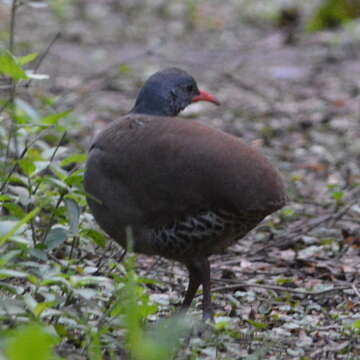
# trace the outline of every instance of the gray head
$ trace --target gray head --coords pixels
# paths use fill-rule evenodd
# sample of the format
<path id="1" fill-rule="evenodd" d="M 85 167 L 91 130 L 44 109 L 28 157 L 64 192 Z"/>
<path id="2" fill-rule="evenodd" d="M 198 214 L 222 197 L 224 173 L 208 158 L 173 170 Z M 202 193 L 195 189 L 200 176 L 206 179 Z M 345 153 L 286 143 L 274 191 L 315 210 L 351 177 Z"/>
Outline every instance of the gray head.
<path id="1" fill-rule="evenodd" d="M 145 83 L 138 95 L 132 113 L 138 113 L 151 115 L 170 116 L 175 116 L 187 106 L 194 102 L 201 101 L 207 101 L 219 105 L 220 103 L 217 99 L 206 92 L 199 90 L 197 85 L 193 77 L 184 71 L 176 68 L 168 68 L 152 75 Z"/>

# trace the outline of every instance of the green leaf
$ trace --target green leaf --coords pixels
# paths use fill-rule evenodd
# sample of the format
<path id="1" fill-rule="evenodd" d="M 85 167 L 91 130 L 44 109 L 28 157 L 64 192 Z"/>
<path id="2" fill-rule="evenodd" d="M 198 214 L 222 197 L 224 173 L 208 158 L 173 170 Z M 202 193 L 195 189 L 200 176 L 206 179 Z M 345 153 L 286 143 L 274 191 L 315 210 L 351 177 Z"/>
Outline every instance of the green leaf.
<path id="1" fill-rule="evenodd" d="M 67 238 L 67 233 L 65 229 L 61 227 L 55 227 L 50 230 L 50 231 L 45 240 L 44 243 L 47 247 L 48 250 L 51 250 L 57 247 L 63 243 Z"/>
<path id="2" fill-rule="evenodd" d="M 178 316 L 167 319 L 161 321 L 153 328 L 151 330 L 144 333 L 141 338 L 139 338 L 137 343 L 134 343 L 129 346 L 131 353 L 135 359 L 158 360 L 164 360 L 173 359 L 180 346 L 183 337 L 188 333 L 190 326 L 183 317 Z"/>
<path id="3" fill-rule="evenodd" d="M 3 74 L 8 76 L 15 80 L 26 79 L 28 79 L 28 77 L 22 68 L 17 64 L 16 60 L 10 52 L 6 51 L 4 53 L 0 55 L 0 74 Z"/>
<path id="4" fill-rule="evenodd" d="M 281 211 L 283 215 L 287 217 L 290 216 L 294 215 L 295 211 L 294 209 L 288 207 L 281 210 Z"/>
<path id="5" fill-rule="evenodd" d="M 70 224 L 70 232 L 74 235 L 78 234 L 79 228 L 80 209 L 77 203 L 72 199 L 66 198 L 64 200 L 67 210 L 68 219 Z"/>
<path id="6" fill-rule="evenodd" d="M 55 322 L 54 327 L 58 335 L 62 338 L 64 338 L 68 336 L 68 331 L 66 326 L 62 324 L 58 323 L 56 323 Z"/>
<path id="7" fill-rule="evenodd" d="M 59 120 L 69 115 L 72 111 L 73 110 L 69 110 L 64 112 L 49 115 L 43 118 L 41 122 L 43 124 L 49 125 L 53 125 L 57 123 L 58 121 Z"/>
<path id="8" fill-rule="evenodd" d="M 0 238 L 0 246 L 4 243 L 10 238 L 25 224 L 29 222 L 32 218 L 36 216 L 39 211 L 40 211 L 41 207 L 37 207 L 34 209 L 19 221 L 12 227 L 12 229 L 2 236 Z"/>
<path id="9" fill-rule="evenodd" d="M 17 98 L 15 102 L 17 107 L 17 110 L 21 110 L 32 120 L 37 122 L 40 121 L 40 116 L 37 110 L 28 102 L 23 100 L 24 99 Z"/>
<path id="10" fill-rule="evenodd" d="M 80 186 L 83 182 L 83 170 L 77 170 L 65 179 L 64 182 L 69 186 L 76 186 L 74 185 Z"/>
<path id="11" fill-rule="evenodd" d="M 306 25 L 306 30 L 311 31 L 317 31 L 321 30 L 325 28 L 333 28 L 342 24 L 344 24 L 355 18 L 359 16 L 360 12 L 359 6 L 357 1 L 339 0 L 322 0 L 317 10 L 315 10 L 314 14 L 310 20 Z"/>
<path id="12" fill-rule="evenodd" d="M 65 183 L 61 180 L 56 179 L 52 176 L 45 176 L 42 178 L 44 183 L 50 184 L 56 188 L 57 188 L 62 192 L 67 192 L 68 190 L 68 188 Z"/>
<path id="13" fill-rule="evenodd" d="M 20 250 L 10 250 L 12 251 L 7 251 L 4 255 L 0 257 L 0 268 L 1 268 L 5 265 L 10 261 L 15 259 L 21 252 Z"/>
<path id="14" fill-rule="evenodd" d="M 333 199 L 334 199 L 338 202 L 339 202 L 343 199 L 344 195 L 344 192 L 340 191 L 333 191 L 331 195 Z"/>
<path id="15" fill-rule="evenodd" d="M 40 260 L 43 261 L 47 261 L 48 259 L 47 254 L 42 250 L 38 248 L 31 248 L 28 250 L 28 254 L 31 256 L 35 257 Z"/>
<path id="16" fill-rule="evenodd" d="M 9 360 L 45 360 L 54 359 L 53 348 L 57 341 L 56 337 L 45 331 L 43 327 L 37 324 L 33 324 L 18 328 L 9 337 L 5 350 L 6 358 Z"/>
<path id="17" fill-rule="evenodd" d="M 48 94 L 40 96 L 40 98 L 41 102 L 45 105 L 52 106 L 54 106 L 56 103 L 55 99 Z"/>
<path id="18" fill-rule="evenodd" d="M 355 320 L 351 325 L 351 328 L 354 329 L 360 329 L 360 318 L 359 320 Z"/>
<path id="19" fill-rule="evenodd" d="M 38 54 L 36 53 L 31 53 L 25 56 L 20 57 L 16 57 L 16 62 L 21 66 L 22 66 L 32 61 L 37 58 Z"/>
<path id="20" fill-rule="evenodd" d="M 3 278 L 26 278 L 30 275 L 28 273 L 20 271 L 18 271 L 10 269 L 0 269 L 0 276 L 1 280 Z"/>
<path id="21" fill-rule="evenodd" d="M 127 74 L 131 72 L 132 70 L 132 69 L 129 65 L 125 64 L 121 64 L 120 63 L 119 68 L 120 73 L 125 74 Z"/>
<path id="22" fill-rule="evenodd" d="M 217 317 L 216 322 L 214 325 L 214 329 L 216 329 L 218 331 L 223 331 L 227 329 L 228 327 L 229 329 L 230 321 L 226 320 L 220 320 Z"/>
<path id="23" fill-rule="evenodd" d="M 21 169 L 24 173 L 25 175 L 30 176 L 33 174 L 36 169 L 36 167 L 32 161 L 26 158 L 22 158 L 24 159 L 19 160 L 19 165 Z"/>
<path id="24" fill-rule="evenodd" d="M 247 320 L 248 323 L 258 329 L 265 329 L 269 326 L 266 324 L 262 323 L 251 320 Z"/>
<path id="25" fill-rule="evenodd" d="M 50 301 L 46 302 L 42 302 L 37 304 L 32 310 L 33 314 L 37 317 L 39 317 L 42 313 L 45 310 L 50 308 L 56 304 L 54 301 Z"/>
<path id="26" fill-rule="evenodd" d="M 67 172 L 63 169 L 59 167 L 52 163 L 51 165 L 50 163 L 50 168 L 56 177 L 62 181 L 64 181 L 65 180 L 67 176 Z M 66 186 L 64 184 L 63 185 L 66 189 Z"/>
<path id="27" fill-rule="evenodd" d="M 17 174 L 11 176 L 8 182 L 11 183 L 21 185 L 26 187 L 28 185 L 26 177 L 20 176 L 18 172 Z"/>
<path id="28" fill-rule="evenodd" d="M 84 163 L 86 160 L 87 156 L 84 154 L 74 154 L 61 161 L 60 165 L 63 166 L 61 167 L 67 166 L 74 163 Z"/>
<path id="29" fill-rule="evenodd" d="M 18 218 L 21 218 L 26 215 L 22 207 L 17 204 L 13 202 L 6 202 L 2 204 L 3 207 L 7 209 L 10 213 L 12 215 Z"/>
<path id="30" fill-rule="evenodd" d="M 103 248 L 105 247 L 106 241 L 105 236 L 101 233 L 93 229 L 83 229 L 82 231 L 81 229 L 80 235 L 90 239 L 94 241 L 97 245 Z"/>
<path id="31" fill-rule="evenodd" d="M 276 284 L 281 285 L 289 284 L 293 283 L 293 279 L 282 278 L 278 278 L 277 280 L 276 278 Z"/>
<path id="32" fill-rule="evenodd" d="M 12 198 L 8 195 L 0 195 L 0 201 L 11 201 Z"/>

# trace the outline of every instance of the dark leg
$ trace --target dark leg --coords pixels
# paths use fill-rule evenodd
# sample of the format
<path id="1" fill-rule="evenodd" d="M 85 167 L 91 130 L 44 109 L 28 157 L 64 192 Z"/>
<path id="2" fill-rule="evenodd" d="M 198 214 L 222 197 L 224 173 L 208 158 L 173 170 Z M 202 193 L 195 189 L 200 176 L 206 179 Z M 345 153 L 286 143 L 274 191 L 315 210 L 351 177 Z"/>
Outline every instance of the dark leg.
<path id="1" fill-rule="evenodd" d="M 189 308 L 196 293 L 196 292 L 201 284 L 201 279 L 199 278 L 197 268 L 192 264 L 186 266 L 189 272 L 189 282 L 187 290 L 182 306 L 183 309 L 186 310 Z"/>
<path id="2" fill-rule="evenodd" d="M 210 277 L 210 267 L 208 259 L 204 258 L 205 259 L 197 259 L 187 264 L 186 265 L 188 269 L 189 273 L 189 283 L 188 287 L 183 304 L 182 303 L 182 308 L 186 310 L 190 306 L 198 288 L 202 283 L 203 289 L 203 318 L 205 319 L 212 318 L 211 300 Z"/>

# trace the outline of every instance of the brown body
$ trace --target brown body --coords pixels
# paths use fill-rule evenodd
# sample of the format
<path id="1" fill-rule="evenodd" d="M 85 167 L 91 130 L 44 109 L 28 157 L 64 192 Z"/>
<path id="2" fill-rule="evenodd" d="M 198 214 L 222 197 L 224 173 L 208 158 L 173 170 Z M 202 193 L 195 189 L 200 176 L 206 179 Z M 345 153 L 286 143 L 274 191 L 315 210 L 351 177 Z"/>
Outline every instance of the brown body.
<path id="1" fill-rule="evenodd" d="M 136 252 L 159 255 L 180 261 L 186 265 L 190 273 L 190 282 L 183 306 L 189 306 L 199 285 L 204 284 L 204 314 L 211 316 L 209 255 L 222 250 L 252 229 L 267 215 L 282 207 L 286 198 L 283 184 L 279 175 L 266 158 L 255 149 L 237 138 L 196 122 L 173 117 L 145 115 L 133 113 L 114 121 L 98 134 L 91 145 L 85 178 L 85 189 L 90 195 L 88 201 L 97 222 L 114 240 L 126 247 L 125 228 L 131 226 L 134 233 L 134 247 Z"/>
<path id="2" fill-rule="evenodd" d="M 125 245 L 124 232 L 125 226 L 132 226 L 136 232 L 143 229 L 156 229 L 188 215 L 195 215 L 202 210 L 221 209 L 240 214 L 258 212 L 266 216 L 284 205 L 285 199 L 284 189 L 279 175 L 264 156 L 252 147 L 237 138 L 196 122 L 176 118 L 147 116 L 132 114 L 114 121 L 95 138 L 90 150 L 85 181 L 85 189 L 97 200 L 90 200 L 90 205 L 98 222 L 115 240 Z M 136 242 L 137 252 L 151 253 L 151 244 L 143 244 L 139 238 Z"/>

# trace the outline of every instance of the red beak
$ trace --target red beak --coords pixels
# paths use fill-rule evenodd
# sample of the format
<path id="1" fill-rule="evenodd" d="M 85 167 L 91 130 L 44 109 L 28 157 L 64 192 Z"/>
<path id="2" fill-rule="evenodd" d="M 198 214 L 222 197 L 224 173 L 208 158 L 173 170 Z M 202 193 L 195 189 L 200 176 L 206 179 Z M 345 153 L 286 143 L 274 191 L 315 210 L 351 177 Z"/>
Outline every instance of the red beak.
<path id="1" fill-rule="evenodd" d="M 206 92 L 207 91 L 200 90 L 200 91 L 199 95 L 196 95 L 196 96 L 192 98 L 192 102 L 205 101 L 213 103 L 217 105 L 220 105 L 220 101 L 213 96 Z"/>

